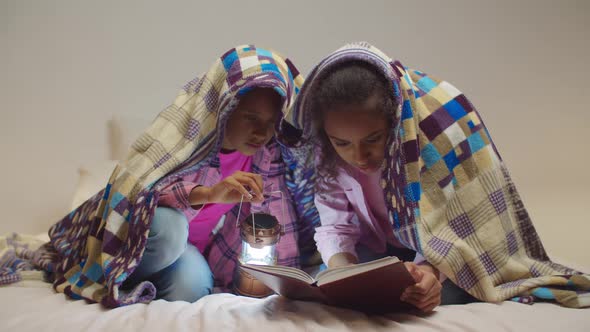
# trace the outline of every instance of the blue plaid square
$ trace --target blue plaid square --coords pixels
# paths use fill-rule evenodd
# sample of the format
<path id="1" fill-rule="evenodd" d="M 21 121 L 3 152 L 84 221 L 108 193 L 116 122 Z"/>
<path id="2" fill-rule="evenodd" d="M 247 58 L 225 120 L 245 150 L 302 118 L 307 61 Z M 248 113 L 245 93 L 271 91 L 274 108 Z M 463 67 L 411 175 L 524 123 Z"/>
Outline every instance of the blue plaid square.
<path id="1" fill-rule="evenodd" d="M 263 57 L 272 58 L 272 53 L 270 51 L 263 49 L 256 49 L 257 52 L 259 56 Z"/>
<path id="2" fill-rule="evenodd" d="M 421 152 L 421 156 L 423 159 L 427 168 L 429 169 L 441 159 L 441 155 L 440 155 L 435 147 L 432 143 L 427 143 L 429 144 L 425 145 Z"/>
<path id="3" fill-rule="evenodd" d="M 402 121 L 409 118 L 412 118 L 413 116 L 411 105 L 409 100 L 405 100 L 402 105 L 402 112 L 401 119 Z"/>
<path id="4" fill-rule="evenodd" d="M 455 167 L 460 163 L 455 152 L 455 150 L 451 150 L 448 154 L 443 157 L 448 169 L 452 172 Z"/>
<path id="5" fill-rule="evenodd" d="M 416 82 L 416 85 L 422 90 L 427 93 L 438 85 L 437 83 L 430 78 L 428 77 L 422 77 L 421 79 Z"/>
<path id="6" fill-rule="evenodd" d="M 232 49 L 222 56 L 222 61 L 226 70 L 229 70 L 232 66 L 235 61 L 238 60 L 238 55 L 236 50 Z"/>
<path id="7" fill-rule="evenodd" d="M 486 145 L 480 133 L 478 132 L 474 132 L 473 134 L 468 137 L 467 138 L 472 153 L 474 153 L 480 150 L 486 146 Z"/>
<path id="8" fill-rule="evenodd" d="M 444 106 L 447 111 L 455 120 L 459 120 L 467 114 L 460 103 L 453 99 L 446 104 Z"/>
<path id="9" fill-rule="evenodd" d="M 449 222 L 449 225 L 454 232 L 461 238 L 463 239 L 467 237 L 471 234 L 475 232 L 472 224 L 467 215 L 464 213 Z"/>

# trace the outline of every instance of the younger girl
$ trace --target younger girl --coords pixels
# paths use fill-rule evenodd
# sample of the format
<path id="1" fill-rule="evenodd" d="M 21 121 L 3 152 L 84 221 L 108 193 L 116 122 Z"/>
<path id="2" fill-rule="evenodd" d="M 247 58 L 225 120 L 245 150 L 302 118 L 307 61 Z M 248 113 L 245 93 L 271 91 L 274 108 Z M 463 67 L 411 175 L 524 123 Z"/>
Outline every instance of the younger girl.
<path id="1" fill-rule="evenodd" d="M 299 266 L 298 238 L 304 228 L 289 197 L 289 188 L 297 195 L 297 177 L 288 171 L 274 133 L 286 111 L 291 105 L 303 79 L 291 63 L 274 52 L 248 45 L 228 50 L 205 75 L 187 84 L 170 107 L 163 111 L 133 145 L 129 156 L 114 172 L 105 190 L 90 199 L 50 229 L 50 250 L 58 252 L 56 289 L 76 298 L 85 298 L 112 307 L 159 298 L 171 301 L 183 300 L 192 302 L 211 292 L 215 285 L 226 291 L 232 287 L 232 277 L 241 247 L 241 238 L 235 223 L 253 212 L 266 212 L 275 216 L 283 227 L 284 234 L 277 245 L 278 265 Z M 285 198 L 266 195 L 272 191 L 281 191 Z M 239 216 L 237 203 L 243 198 L 244 202 Z M 305 212 L 309 205 L 296 210 Z"/>
<path id="2" fill-rule="evenodd" d="M 232 277 L 242 240 L 236 227 L 236 218 L 243 219 L 248 213 L 264 211 L 276 216 L 286 231 L 277 245 L 279 257 L 278 264 L 298 266 L 298 257 L 296 216 L 290 200 L 283 201 L 283 196 L 267 197 L 270 191 L 280 191 L 288 195 L 285 179 L 286 168 L 282 159 L 281 150 L 274 138 L 275 129 L 294 95 L 295 81 L 291 81 L 295 70 L 290 64 L 273 53 L 253 46 L 245 46 L 231 51 L 222 56 L 220 63 L 228 73 L 223 78 L 227 91 L 214 97 L 219 99 L 211 102 L 218 107 L 203 112 L 218 112 L 215 134 L 217 141 L 208 155 L 195 170 L 192 161 L 174 171 L 156 185 L 161 190 L 160 199 L 152 223 L 145 252 L 139 265 L 126 284 L 135 284 L 142 280 L 151 281 L 156 287 L 157 297 L 172 301 L 181 300 L 192 302 L 211 292 L 214 284 L 226 290 L 232 287 Z M 198 80 L 184 88 L 189 93 L 202 88 Z M 244 203 L 241 210 L 241 217 L 237 215 L 242 197 Z M 213 232 L 218 224 L 222 225 L 218 232 Z M 231 102 L 238 102 L 233 108 Z"/>

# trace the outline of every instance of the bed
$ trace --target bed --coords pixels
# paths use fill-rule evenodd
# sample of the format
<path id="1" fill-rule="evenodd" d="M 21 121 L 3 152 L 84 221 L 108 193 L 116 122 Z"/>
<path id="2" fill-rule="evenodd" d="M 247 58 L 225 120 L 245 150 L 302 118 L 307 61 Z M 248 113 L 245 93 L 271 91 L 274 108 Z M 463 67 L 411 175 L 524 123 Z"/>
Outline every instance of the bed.
<path id="1" fill-rule="evenodd" d="M 557 331 L 590 331 L 590 315 L 588 309 L 570 309 L 547 303 L 528 305 L 511 302 L 504 302 L 500 304 L 474 303 L 466 305 L 442 306 L 429 315 L 402 313 L 379 316 L 369 316 L 359 312 L 312 303 L 286 300 L 275 295 L 265 299 L 256 299 L 226 294 L 214 294 L 205 297 L 195 303 L 154 301 L 149 304 L 137 304 L 110 310 L 103 309 L 100 305 L 66 299 L 63 294 L 55 294 L 49 284 L 36 281 L 0 288 L 0 331 L 100 331 L 104 330 L 149 331 L 290 331 Z"/>
<path id="2" fill-rule="evenodd" d="M 507 301 L 498 304 L 484 303 L 474 303 L 466 305 L 440 306 L 432 314 L 410 313 L 400 313 L 378 316 L 372 316 L 357 312 L 314 303 L 287 300 L 276 295 L 263 299 L 257 299 L 226 294 L 214 294 L 203 298 L 196 303 L 155 301 L 148 304 L 137 304 L 110 310 L 105 309 L 99 305 L 68 299 L 62 294 L 55 293 L 51 285 L 40 280 L 39 274 L 25 275 L 24 280 L 7 286 L 0 287 L 0 331 L 100 331 L 104 330 L 147 331 L 173 330 L 178 331 L 320 331 L 548 331 L 558 330 L 569 331 L 590 331 L 590 309 L 568 309 L 552 303 L 538 303 L 528 305 Z M 111 140 L 111 160 L 80 167 L 78 186 L 72 202 L 72 207 L 76 207 L 105 183 L 110 171 L 131 140 L 124 137 L 132 137 L 147 125 L 136 119 L 124 121 L 116 119 L 110 123 Z M 45 234 L 38 234 L 39 243 L 46 239 Z M 579 269 L 588 272 L 590 267 L 577 265 Z"/>

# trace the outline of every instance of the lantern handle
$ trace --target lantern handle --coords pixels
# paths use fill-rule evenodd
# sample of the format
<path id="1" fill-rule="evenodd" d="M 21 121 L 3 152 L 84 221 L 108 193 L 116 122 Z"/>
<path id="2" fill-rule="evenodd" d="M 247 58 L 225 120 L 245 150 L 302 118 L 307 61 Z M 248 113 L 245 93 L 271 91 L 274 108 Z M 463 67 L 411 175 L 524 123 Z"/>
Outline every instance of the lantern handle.
<path id="1" fill-rule="evenodd" d="M 242 206 L 244 197 L 243 193 L 241 196 L 238 212 L 236 219 L 236 228 L 239 228 L 239 223 L 241 211 Z"/>
<path id="2" fill-rule="evenodd" d="M 281 211 L 282 219 L 284 222 L 285 218 L 285 204 L 284 200 L 285 200 L 284 194 L 282 191 L 278 190 L 276 191 L 272 191 L 265 194 L 266 195 L 269 197 L 270 197 L 274 194 L 280 194 L 281 206 Z M 282 228 L 282 225 L 279 220 L 279 224 L 281 225 Z"/>
<path id="3" fill-rule="evenodd" d="M 262 197 L 269 198 L 275 194 L 280 194 L 281 206 L 281 212 L 282 220 L 285 220 L 285 197 L 283 192 L 279 190 L 275 191 L 264 193 Z M 239 223 L 241 211 L 242 206 L 244 198 L 244 195 L 242 195 L 240 201 L 238 212 L 236 220 L 236 228 L 239 228 Z M 253 230 L 254 235 L 255 233 L 255 229 L 254 214 L 255 213 L 251 212 L 253 226 L 252 224 Z M 280 221 L 279 220 L 279 225 L 281 225 L 281 230 L 282 228 L 284 233 L 283 225 L 282 225 Z"/>

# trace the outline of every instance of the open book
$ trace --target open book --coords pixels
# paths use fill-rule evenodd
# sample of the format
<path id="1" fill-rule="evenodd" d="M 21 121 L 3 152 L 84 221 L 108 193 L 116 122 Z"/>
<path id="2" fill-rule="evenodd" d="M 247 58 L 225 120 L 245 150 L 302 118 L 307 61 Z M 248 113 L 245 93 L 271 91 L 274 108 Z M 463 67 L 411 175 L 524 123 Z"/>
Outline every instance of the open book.
<path id="1" fill-rule="evenodd" d="M 325 270 L 319 273 L 315 279 L 305 272 L 295 268 L 283 266 L 241 264 L 241 268 L 262 282 L 278 294 L 291 299 L 309 301 L 316 301 L 336 306 L 344 307 L 372 313 L 384 313 L 404 310 L 413 308 L 412 306 L 399 300 L 400 296 L 406 287 L 415 284 L 414 279 L 400 260 L 395 257 L 386 257 L 381 259 L 365 263 Z"/>

